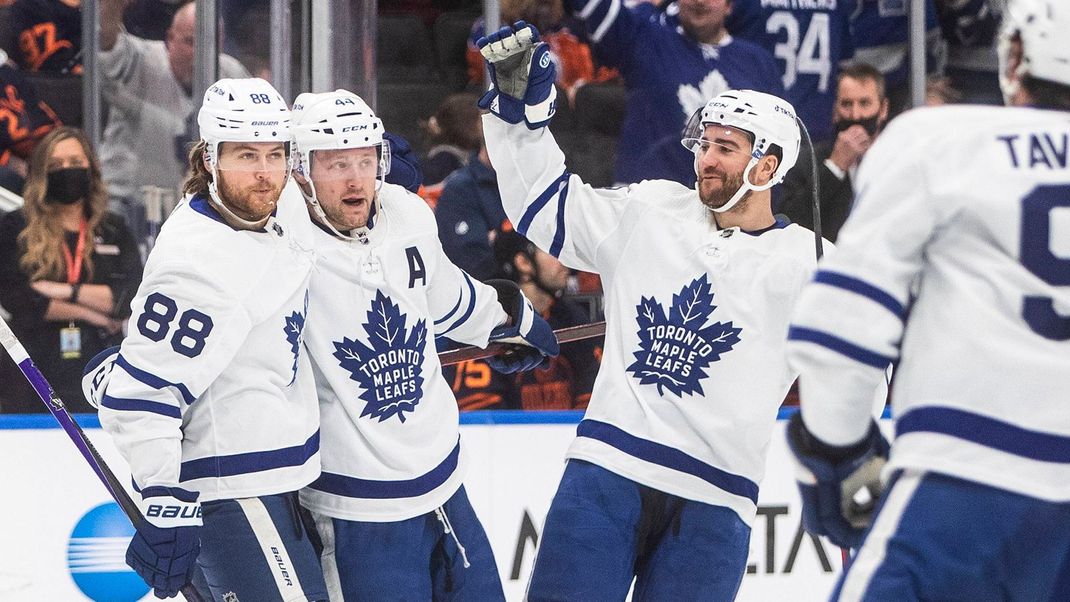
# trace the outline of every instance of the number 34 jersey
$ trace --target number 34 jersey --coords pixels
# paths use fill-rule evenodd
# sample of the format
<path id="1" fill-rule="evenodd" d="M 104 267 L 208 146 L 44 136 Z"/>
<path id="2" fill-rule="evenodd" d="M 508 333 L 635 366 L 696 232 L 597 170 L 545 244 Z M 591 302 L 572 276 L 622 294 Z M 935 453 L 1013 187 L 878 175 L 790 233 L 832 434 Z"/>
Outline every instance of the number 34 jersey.
<path id="1" fill-rule="evenodd" d="M 867 154 L 859 172 L 858 201 L 838 240 L 838 252 L 822 261 L 815 283 L 806 289 L 793 322 L 791 350 L 793 364 L 801 371 L 800 384 L 806 424 L 821 438 L 840 445 L 861 438 L 867 425 L 864 403 L 874 382 L 884 379 L 883 367 L 898 360 L 892 388 L 897 437 L 889 466 L 935 471 L 1053 501 L 1070 500 L 1070 292 L 1070 113 L 1024 108 L 952 107 L 914 111 L 896 119 Z"/>
<path id="2" fill-rule="evenodd" d="M 507 318 L 492 288 L 477 281 L 450 262 L 442 250 L 434 216 L 424 201 L 397 185 L 384 184 L 379 192 L 380 202 L 370 228 L 357 230 L 355 240 L 339 239 L 320 227 L 314 234 L 318 262 L 311 281 L 310 317 L 305 339 L 311 358 L 321 406 L 323 475 L 300 493 L 303 506 L 334 518 L 370 522 L 393 522 L 424 514 L 444 504 L 461 486 L 465 464 L 459 437 L 457 400 L 443 377 L 434 338 L 442 335 L 459 342 L 486 346 L 491 330 Z"/>
<path id="3" fill-rule="evenodd" d="M 147 261 L 143 281 L 132 303 L 132 319 L 100 408 L 100 421 L 129 463 L 136 486 L 178 486 L 201 493 L 200 501 L 258 496 L 297 490 L 319 475 L 318 411 L 309 361 L 300 344 L 307 311 L 307 287 L 314 260 L 310 238 L 311 228 L 301 195 L 293 186 L 285 188 L 276 213 L 261 231 L 235 230 L 225 222 L 207 198 L 195 196 L 180 205 L 168 219 Z"/>

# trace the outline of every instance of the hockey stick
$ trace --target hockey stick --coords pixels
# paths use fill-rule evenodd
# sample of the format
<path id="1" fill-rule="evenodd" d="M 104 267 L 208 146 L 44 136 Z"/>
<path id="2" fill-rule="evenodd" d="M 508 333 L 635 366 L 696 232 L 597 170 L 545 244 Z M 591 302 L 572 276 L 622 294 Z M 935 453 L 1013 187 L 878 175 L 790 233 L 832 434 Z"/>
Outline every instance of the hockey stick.
<path id="1" fill-rule="evenodd" d="M 483 348 L 472 346 L 468 346 L 440 353 L 438 356 L 441 366 L 447 366 L 467 361 L 482 359 L 493 356 L 508 350 L 513 345 L 509 344 L 495 343 Z M 561 344 L 588 339 L 604 335 L 606 326 L 604 320 L 587 324 L 559 329 L 554 331 L 560 345 Z"/>
<path id="2" fill-rule="evenodd" d="M 816 258 L 819 260 L 823 257 L 823 244 L 821 220 L 820 199 L 820 178 L 814 146 L 807 128 L 805 124 L 800 118 L 796 117 L 796 119 L 806 143 L 808 149 L 811 166 L 812 198 L 812 218 L 814 223 L 815 245 Z"/>
<path id="3" fill-rule="evenodd" d="M 147 523 L 136 504 L 107 465 L 105 461 L 86 436 L 84 432 L 67 410 L 62 400 L 57 396 L 44 376 L 38 369 L 4 319 L 0 317 L 0 342 L 32 386 L 39 397 L 70 438 L 79 451 L 134 526 L 138 528 Z M 179 590 L 188 602 L 203 602 L 192 584 L 187 584 Z"/>

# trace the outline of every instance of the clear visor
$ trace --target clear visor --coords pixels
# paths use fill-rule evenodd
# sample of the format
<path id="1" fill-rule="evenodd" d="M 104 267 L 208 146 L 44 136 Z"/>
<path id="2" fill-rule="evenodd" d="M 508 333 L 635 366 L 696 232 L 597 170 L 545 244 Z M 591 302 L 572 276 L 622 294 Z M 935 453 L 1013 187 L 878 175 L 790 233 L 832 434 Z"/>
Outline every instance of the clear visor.
<path id="1" fill-rule="evenodd" d="M 218 154 L 217 169 L 221 171 L 268 172 L 287 172 L 290 167 L 290 163 L 286 145 L 281 143 L 256 143 L 224 142 L 219 145 Z"/>
<path id="2" fill-rule="evenodd" d="M 693 152 L 696 158 L 703 157 L 712 147 L 721 155 L 726 157 L 739 153 L 749 153 L 751 148 L 740 148 L 736 146 L 721 143 L 716 141 L 712 141 L 702 137 L 684 138 L 681 142 L 685 148 Z"/>
<path id="3" fill-rule="evenodd" d="M 314 182 L 355 180 L 360 179 L 380 179 L 385 177 L 385 164 L 381 144 L 373 147 L 333 150 L 312 150 L 309 157 L 311 178 Z"/>

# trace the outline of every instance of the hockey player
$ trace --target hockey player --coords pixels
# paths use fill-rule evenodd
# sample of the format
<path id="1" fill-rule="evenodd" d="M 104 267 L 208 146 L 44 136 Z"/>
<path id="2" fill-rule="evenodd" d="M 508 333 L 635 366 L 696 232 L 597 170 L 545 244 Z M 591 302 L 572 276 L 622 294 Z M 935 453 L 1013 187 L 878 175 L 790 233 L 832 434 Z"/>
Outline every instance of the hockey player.
<path id="1" fill-rule="evenodd" d="M 484 346 L 491 340 L 517 343 L 509 355 L 490 362 L 503 372 L 533 368 L 559 352 L 553 332 L 511 281 L 477 282 L 450 262 L 442 251 L 433 214 L 423 200 L 399 186 L 383 183 L 390 160 L 381 122 L 360 97 L 340 89 L 331 93 L 300 95 L 294 104 L 294 140 L 298 161 L 296 173 L 314 222 L 317 266 L 311 281 L 310 316 L 305 336 L 317 381 L 322 420 L 323 474 L 301 493 L 302 504 L 312 512 L 323 546 L 321 558 L 332 600 L 500 600 L 505 598 L 490 544 L 462 486 L 466 463 L 459 437 L 457 402 L 442 375 L 435 348 L 436 336 Z"/>
<path id="2" fill-rule="evenodd" d="M 1067 151 L 1070 134 L 1070 5 L 1061 0 L 1009 0 L 1001 43 L 1003 87 L 1011 108 L 959 107 L 924 109 L 898 117 L 869 151 L 860 169 L 857 205 L 840 237 L 840 250 L 822 263 L 814 281 L 804 291 L 788 337 L 791 362 L 800 369 L 802 411 L 789 422 L 789 443 L 800 461 L 805 527 L 843 546 L 862 547 L 832 597 L 836 600 L 1070 600 L 1070 415 L 1066 407 L 1070 378 L 1070 172 Z M 897 362 L 892 400 L 897 436 L 884 472 L 889 481 L 867 534 L 888 446 L 867 414 L 867 398 L 892 362 Z"/>
<path id="3" fill-rule="evenodd" d="M 784 338 L 793 301 L 814 270 L 813 232 L 776 220 L 770 209 L 770 190 L 796 162 L 801 137 L 791 104 L 756 91 L 723 92 L 705 104 L 686 139 L 699 180 L 695 189 L 659 179 L 617 189 L 592 189 L 566 170 L 563 155 L 546 126 L 553 112 L 553 68 L 532 27 L 519 23 L 479 40 L 495 84 L 482 101 L 494 114 L 484 116 L 484 132 L 506 212 L 519 231 L 570 267 L 600 274 L 604 286 L 607 328 L 602 364 L 586 414 L 567 453 L 568 463 L 548 514 L 528 593 L 531 600 L 623 600 L 635 576 L 636 600 L 731 600 L 743 579 L 765 454 L 778 409 L 795 377 L 786 361 Z"/>
<path id="4" fill-rule="evenodd" d="M 101 423 L 129 464 L 147 524 L 139 528 L 128 549 L 126 561 L 161 597 L 174 596 L 188 580 L 196 562 L 201 567 L 214 600 L 328 600 L 317 555 L 298 517 L 297 490 L 313 481 L 320 473 L 318 408 L 310 364 L 300 345 L 308 305 L 307 288 L 312 266 L 311 229 L 300 195 L 292 187 L 282 194 L 289 172 L 290 111 L 279 94 L 261 79 L 222 79 L 207 89 L 198 117 L 201 139 L 190 154 L 191 174 L 183 187 L 189 196 L 168 219 L 148 259 L 142 283 L 133 301 L 130 333 L 115 356 L 96 358 L 87 369 L 88 395 L 98 404 Z"/>

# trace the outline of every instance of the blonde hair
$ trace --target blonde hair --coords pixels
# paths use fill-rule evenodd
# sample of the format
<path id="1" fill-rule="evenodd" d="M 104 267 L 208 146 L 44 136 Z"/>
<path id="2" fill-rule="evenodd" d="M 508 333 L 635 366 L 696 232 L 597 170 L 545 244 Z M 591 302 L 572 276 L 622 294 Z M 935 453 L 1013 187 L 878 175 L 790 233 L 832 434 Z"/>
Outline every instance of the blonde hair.
<path id="1" fill-rule="evenodd" d="M 79 142 L 88 160 L 90 183 L 89 192 L 82 206 L 88 223 L 83 259 L 87 279 L 92 276 L 93 266 L 94 234 L 103 219 L 107 209 L 108 197 L 101 173 L 100 165 L 87 137 L 80 129 L 64 126 L 55 129 L 41 139 L 34 148 L 29 161 L 27 178 L 23 191 L 23 210 L 26 220 L 26 227 L 18 236 L 18 242 L 26 249 L 19 261 L 20 269 L 28 276 L 30 281 L 64 279 L 68 275 L 63 249 L 66 243 L 64 229 L 58 218 L 59 206 L 46 201 L 49 158 L 59 142 L 72 138 Z"/>

